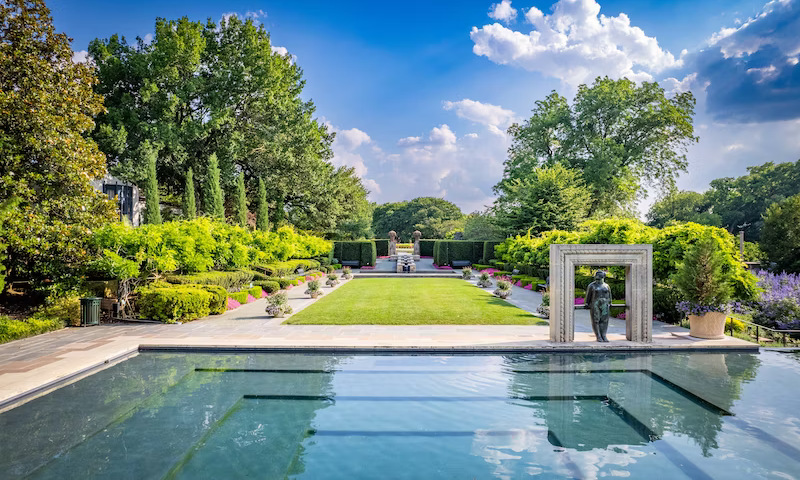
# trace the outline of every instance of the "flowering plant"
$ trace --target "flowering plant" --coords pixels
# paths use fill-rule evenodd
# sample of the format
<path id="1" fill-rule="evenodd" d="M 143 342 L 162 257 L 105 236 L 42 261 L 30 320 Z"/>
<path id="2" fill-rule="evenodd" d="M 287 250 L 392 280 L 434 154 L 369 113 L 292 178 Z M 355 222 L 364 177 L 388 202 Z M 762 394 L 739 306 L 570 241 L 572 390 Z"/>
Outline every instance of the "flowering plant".
<path id="1" fill-rule="evenodd" d="M 800 275 L 783 273 L 777 274 L 763 272 L 758 275 L 758 286 L 763 290 L 759 299 L 754 305 L 753 321 L 758 324 L 777 329 L 800 329 Z"/>
<path id="2" fill-rule="evenodd" d="M 339 282 L 338 277 L 336 273 L 330 273 L 332 274 L 328 274 L 328 278 L 325 284 L 331 287 L 332 287 L 338 284 Z"/>
<path id="3" fill-rule="evenodd" d="M 472 268 L 468 267 L 464 267 L 462 270 L 462 279 L 468 280 L 473 278 Z"/>
<path id="4" fill-rule="evenodd" d="M 492 282 L 490 278 L 490 274 L 484 271 L 480 275 L 477 285 L 482 288 L 492 287 Z"/>

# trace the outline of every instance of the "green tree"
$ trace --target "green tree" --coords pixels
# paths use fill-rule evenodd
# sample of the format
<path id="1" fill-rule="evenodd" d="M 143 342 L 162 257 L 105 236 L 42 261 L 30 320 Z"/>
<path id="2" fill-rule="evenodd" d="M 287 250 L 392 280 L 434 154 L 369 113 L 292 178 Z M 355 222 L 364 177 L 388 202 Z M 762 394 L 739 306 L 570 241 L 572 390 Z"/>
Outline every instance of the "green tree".
<path id="1" fill-rule="evenodd" d="M 193 171 L 190 166 L 186 174 L 186 183 L 183 195 L 182 207 L 184 218 L 190 220 L 195 219 L 197 215 L 196 200 L 194 185 Z"/>
<path id="2" fill-rule="evenodd" d="M 18 205 L 7 214 L 0 236 L 0 243 L 7 245 L 5 264 L 7 277 L 39 281 L 75 280 L 74 269 L 88 260 L 87 239 L 90 232 L 117 217 L 116 205 L 93 187 L 91 181 L 105 176 L 106 160 L 93 141 L 85 136 L 93 127 L 92 117 L 103 111 L 102 97 L 91 91 L 97 80 L 90 65 L 73 62 L 69 38 L 55 31 L 49 10 L 42 0 L 10 0 L 0 4 L 0 131 L 0 203 L 16 197 Z"/>
<path id="3" fill-rule="evenodd" d="M 722 226 L 722 220 L 720 216 L 710 212 L 710 206 L 705 195 L 690 191 L 671 192 L 653 204 L 647 214 L 648 225 L 661 228 L 672 222 L 691 222 L 714 226 Z"/>
<path id="4" fill-rule="evenodd" d="M 303 229 L 321 232 L 335 232 L 339 223 L 353 221 L 349 201 L 355 193 L 366 204 L 366 188 L 349 189 L 358 177 L 331 164 L 333 134 L 314 117 L 315 105 L 303 98 L 304 79 L 302 70 L 292 58 L 272 51 L 269 32 L 251 20 L 231 16 L 219 22 L 192 22 L 186 17 L 176 20 L 156 19 L 153 42 L 129 44 L 118 35 L 92 41 L 89 50 L 101 80 L 96 91 L 104 96 L 108 112 L 98 117 L 94 137 L 108 157 L 111 171 L 120 178 L 136 182 L 141 181 L 145 173 L 138 159 L 130 154 L 146 139 L 163 145 L 159 159 L 159 180 L 167 193 L 180 194 L 185 182 L 184 173 L 192 166 L 199 181 L 205 184 L 203 160 L 215 152 L 218 156 L 223 190 L 235 189 L 234 172 L 243 172 L 246 183 L 253 185 L 260 177 L 269 185 L 268 202 L 275 206 L 273 224 L 280 224 L 284 219 Z M 348 195 L 341 195 L 340 189 L 348 189 Z"/>
<path id="5" fill-rule="evenodd" d="M 220 171 L 216 154 L 211 154 L 208 159 L 206 170 L 203 198 L 204 202 L 204 213 L 209 216 L 220 219 L 224 219 L 225 215 L 224 206 L 224 199 L 220 181 Z"/>
<path id="6" fill-rule="evenodd" d="M 12 209 L 16 207 L 18 200 L 14 197 L 3 200 L 0 204 L 0 231 L 2 231 L 5 219 Z M 6 283 L 5 282 L 5 268 L 4 263 L 7 257 L 5 256 L 7 245 L 3 243 L 2 237 L 0 237 L 0 294 L 4 291 Z"/>
<path id="7" fill-rule="evenodd" d="M 549 230 L 574 230 L 587 216 L 590 206 L 590 192 L 585 185 L 580 172 L 567 168 L 559 163 L 552 166 L 536 167 L 529 176 L 508 181 L 495 203 L 494 209 L 498 224 L 508 234 L 523 234 L 530 230 L 533 235 Z"/>
<path id="8" fill-rule="evenodd" d="M 402 240 L 409 240 L 414 230 L 420 230 L 424 238 L 444 238 L 447 233 L 460 228 L 463 229 L 464 223 L 464 216 L 458 206 L 444 199 L 432 197 L 419 197 L 410 201 L 402 202 L 388 203 L 376 206 L 373 212 L 373 229 L 379 237 L 384 238 L 390 230 L 396 231 Z"/>
<path id="9" fill-rule="evenodd" d="M 732 283 L 732 273 L 728 267 L 728 262 L 724 251 L 720 244 L 719 239 L 714 236 L 712 231 L 706 230 L 694 245 L 689 247 L 682 262 L 678 266 L 677 271 L 673 277 L 674 284 L 683 295 L 686 300 L 701 305 L 714 307 L 729 303 L 733 292 Z"/>
<path id="10" fill-rule="evenodd" d="M 772 263 L 773 261 L 779 270 L 796 273 L 800 273 L 800 193 L 780 202 L 774 204 L 768 208 L 764 218 L 763 230 L 760 245 Z"/>
<path id="11" fill-rule="evenodd" d="M 244 181 L 244 174 L 240 173 L 237 178 L 237 182 L 234 201 L 234 215 L 235 223 L 241 226 L 246 227 L 248 223 L 247 218 L 248 209 L 247 211 L 246 191 Z"/>
<path id="12" fill-rule="evenodd" d="M 521 125 L 515 124 L 508 128 L 512 141 L 502 180 L 494 188 L 500 196 L 517 181 L 526 179 L 537 166 L 560 164 L 580 172 L 592 194 L 588 214 L 593 217 L 624 214 L 631 215 L 636 201 L 642 194 L 644 182 L 651 183 L 666 189 L 671 188 L 678 173 L 686 168 L 685 147 L 698 139 L 694 136 L 692 123 L 695 101 L 691 93 L 687 92 L 668 98 L 657 83 L 644 82 L 639 86 L 627 79 L 614 80 L 607 78 L 596 78 L 592 86 L 581 85 L 571 105 L 555 91 L 542 101 L 537 101 L 531 117 Z"/>
<path id="13" fill-rule="evenodd" d="M 263 179 L 259 178 L 258 185 L 258 200 L 256 214 L 256 229 L 262 231 L 268 231 L 269 229 L 268 207 L 266 189 Z"/>
<path id="14" fill-rule="evenodd" d="M 497 223 L 497 219 L 490 210 L 485 212 L 474 212 L 466 216 L 464 227 L 464 240 L 499 240 L 505 238 L 505 234 L 502 229 Z"/>
<path id="15" fill-rule="evenodd" d="M 160 200 L 158 188 L 158 183 L 156 175 L 157 149 L 148 142 L 144 142 L 140 148 L 144 161 L 147 166 L 147 176 L 145 180 L 144 189 L 146 203 L 144 213 L 144 224 L 162 224 L 162 219 L 160 209 Z"/>
<path id="16" fill-rule="evenodd" d="M 747 167 L 748 174 L 737 178 L 726 177 L 710 181 L 710 188 L 705 194 L 706 201 L 711 206 L 713 213 L 721 217 L 721 225 L 734 234 L 743 229 L 748 240 L 759 241 L 766 211 L 772 204 L 780 202 L 800 192 L 800 159 L 799 161 L 776 164 L 769 162 L 762 165 Z"/>

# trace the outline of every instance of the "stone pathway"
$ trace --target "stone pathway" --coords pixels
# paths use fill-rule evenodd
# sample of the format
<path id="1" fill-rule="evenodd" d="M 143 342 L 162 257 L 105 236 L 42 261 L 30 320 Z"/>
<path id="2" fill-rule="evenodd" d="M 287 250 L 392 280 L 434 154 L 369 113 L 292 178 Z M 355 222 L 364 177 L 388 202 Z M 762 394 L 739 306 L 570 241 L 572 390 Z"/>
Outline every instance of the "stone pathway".
<path id="1" fill-rule="evenodd" d="M 576 311 L 575 343 L 566 345 L 549 342 L 549 327 L 516 325 L 440 325 L 394 326 L 368 325 L 282 325 L 283 319 L 269 318 L 264 312 L 267 300 L 261 299 L 229 312 L 180 325 L 150 324 L 116 324 L 85 328 L 69 328 L 0 345 L 0 409 L 7 408 L 20 396 L 68 378 L 79 378 L 83 373 L 143 349 L 158 347 L 210 347 L 264 349 L 311 348 L 338 348 L 370 351 L 380 349 L 483 351 L 504 351 L 517 350 L 548 351 L 569 349 L 581 351 L 601 350 L 719 348 L 758 349 L 756 344 L 728 337 L 723 340 L 700 340 L 689 337 L 686 329 L 655 322 L 653 344 L 636 344 L 625 340 L 623 320 L 613 320 L 609 330 L 610 343 L 600 344 L 594 341 L 586 311 Z M 514 286 L 510 303 L 533 313 L 542 300 L 540 294 Z M 315 301 L 305 297 L 305 285 L 289 290 L 290 303 L 296 312 Z M 332 288 L 323 286 L 324 297 L 346 282 Z"/>

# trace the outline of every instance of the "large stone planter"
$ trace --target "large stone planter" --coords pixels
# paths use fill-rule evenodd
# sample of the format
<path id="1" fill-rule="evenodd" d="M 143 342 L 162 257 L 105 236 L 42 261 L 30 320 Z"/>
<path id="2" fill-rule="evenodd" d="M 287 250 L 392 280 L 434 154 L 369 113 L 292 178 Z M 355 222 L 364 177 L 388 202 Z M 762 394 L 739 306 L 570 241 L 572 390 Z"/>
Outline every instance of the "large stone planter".
<path id="1" fill-rule="evenodd" d="M 720 339 L 724 338 L 724 331 L 727 314 L 724 312 L 710 312 L 702 315 L 689 315 L 690 331 L 690 335 L 694 337 L 706 339 Z"/>

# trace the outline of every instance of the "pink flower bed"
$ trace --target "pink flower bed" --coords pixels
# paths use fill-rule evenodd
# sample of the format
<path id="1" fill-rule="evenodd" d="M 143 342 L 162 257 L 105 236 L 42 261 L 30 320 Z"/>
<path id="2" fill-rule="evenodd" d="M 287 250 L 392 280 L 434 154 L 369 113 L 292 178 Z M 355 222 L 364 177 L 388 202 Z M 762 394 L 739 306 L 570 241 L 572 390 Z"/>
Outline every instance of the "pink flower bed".
<path id="1" fill-rule="evenodd" d="M 371 270 L 375 269 L 375 266 L 363 266 L 359 268 L 362 270 Z"/>
<path id="2" fill-rule="evenodd" d="M 518 280 L 515 284 L 515 286 L 520 287 L 522 287 L 522 283 L 521 280 Z"/>
<path id="3" fill-rule="evenodd" d="M 527 290 L 532 290 L 533 288 L 533 284 L 527 284 L 529 285 L 525 285 L 523 288 Z"/>
<path id="4" fill-rule="evenodd" d="M 626 319 L 626 312 L 624 311 L 620 313 L 615 317 L 622 320 L 624 320 Z"/>
<path id="5" fill-rule="evenodd" d="M 582 297 L 578 297 L 574 299 L 574 304 L 577 305 L 584 305 L 584 303 L 585 299 Z"/>
<path id="6" fill-rule="evenodd" d="M 492 275 L 496 272 L 500 271 L 500 270 L 493 268 L 486 268 L 488 269 L 481 270 L 480 273 L 486 273 L 490 275 Z"/>
<path id="7" fill-rule="evenodd" d="M 256 300 L 254 296 L 250 294 L 248 294 L 247 301 L 246 303 L 251 303 L 255 301 Z"/>
<path id="8" fill-rule="evenodd" d="M 391 257 L 389 256 L 379 256 L 376 258 L 383 259 L 387 259 Z"/>
<path id="9" fill-rule="evenodd" d="M 239 302 L 232 298 L 228 297 L 227 302 L 227 310 L 232 310 L 237 308 L 241 306 Z"/>
<path id="10" fill-rule="evenodd" d="M 305 281 L 311 281 L 315 279 L 315 276 L 311 275 L 307 276 L 305 276 Z"/>
<path id="11" fill-rule="evenodd" d="M 452 270 L 454 269 L 450 266 L 441 266 L 433 264 L 436 269 L 445 270 Z"/>
<path id="12" fill-rule="evenodd" d="M 434 257 L 430 256 L 420 256 L 420 258 L 432 259 Z"/>

